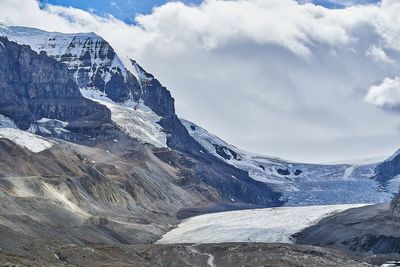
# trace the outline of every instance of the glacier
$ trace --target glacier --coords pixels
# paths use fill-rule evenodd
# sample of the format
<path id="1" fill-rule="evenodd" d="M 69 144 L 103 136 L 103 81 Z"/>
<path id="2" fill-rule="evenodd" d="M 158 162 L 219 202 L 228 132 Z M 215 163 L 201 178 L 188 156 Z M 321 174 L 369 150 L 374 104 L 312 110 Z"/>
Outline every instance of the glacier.
<path id="1" fill-rule="evenodd" d="M 384 187 L 379 182 L 372 179 L 375 173 L 375 167 L 380 163 L 381 159 L 372 160 L 360 160 L 348 163 L 330 164 L 315 164 L 299 163 L 278 158 L 261 155 L 245 151 L 227 143 L 215 135 L 195 124 L 185 119 L 180 119 L 192 137 L 208 152 L 229 164 L 248 172 L 250 177 L 254 179 L 268 184 L 277 191 L 282 192 L 282 198 L 285 202 L 285 206 L 297 206 L 339 204 L 345 203 L 349 204 L 354 203 L 374 203 L 389 202 L 398 190 L 395 185 Z"/>

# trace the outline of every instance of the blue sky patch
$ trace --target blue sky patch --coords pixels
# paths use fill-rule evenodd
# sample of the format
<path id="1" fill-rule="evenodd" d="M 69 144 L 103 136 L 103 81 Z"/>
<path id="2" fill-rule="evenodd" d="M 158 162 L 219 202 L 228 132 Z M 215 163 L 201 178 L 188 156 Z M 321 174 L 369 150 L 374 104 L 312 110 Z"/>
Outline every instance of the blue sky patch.
<path id="1" fill-rule="evenodd" d="M 135 14 L 146 14 L 150 13 L 153 7 L 162 5 L 168 2 L 172 2 L 174 0 L 98 0 L 94 1 L 68 0 L 39 0 L 42 5 L 51 4 L 82 9 L 96 14 L 102 16 L 109 14 L 113 15 L 115 17 L 128 23 L 133 23 L 134 21 Z M 378 2 L 380 0 L 299 0 L 299 2 L 309 2 L 329 8 L 343 8 L 346 6 L 353 4 L 369 4 Z M 199 5 L 203 0 L 181 0 L 179 1 L 187 4 Z"/>
<path id="2" fill-rule="evenodd" d="M 97 0 L 93 1 L 69 0 L 39 0 L 42 5 L 49 4 L 64 6 L 69 7 L 73 7 L 81 9 L 92 12 L 98 15 L 103 16 L 110 14 L 119 19 L 124 21 L 128 23 L 133 23 L 135 14 L 146 14 L 150 13 L 153 7 L 162 5 L 168 2 L 173 2 L 170 0 Z M 181 2 L 188 4 L 200 4 L 203 0 L 182 0 Z"/>

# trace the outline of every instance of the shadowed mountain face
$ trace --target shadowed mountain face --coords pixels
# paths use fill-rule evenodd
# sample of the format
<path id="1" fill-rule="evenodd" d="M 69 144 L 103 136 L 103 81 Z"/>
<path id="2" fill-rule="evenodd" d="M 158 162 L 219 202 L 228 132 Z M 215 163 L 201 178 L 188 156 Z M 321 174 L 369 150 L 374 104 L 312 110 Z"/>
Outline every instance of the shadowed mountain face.
<path id="1" fill-rule="evenodd" d="M 57 119 L 69 123 L 68 129 L 78 132 L 93 133 L 106 125 L 111 123 L 110 112 L 106 107 L 82 97 L 78 88 L 66 66 L 50 58 L 44 53 L 37 54 L 27 46 L 21 46 L 4 38 L 0 38 L 0 57 L 2 60 L 0 67 L 0 113 L 10 118 L 22 129 L 28 129 L 33 121 L 43 118 Z"/>
<path id="2" fill-rule="evenodd" d="M 400 155 L 399 151 L 398 151 L 388 159 L 380 164 L 376 167 L 376 173 L 375 178 L 382 183 L 384 183 L 391 179 L 400 174 Z"/>
<path id="3" fill-rule="evenodd" d="M 366 256 L 375 255 L 379 255 L 379 258 L 389 260 L 397 259 L 400 252 L 400 237 L 398 229 L 400 229 L 400 222 L 398 218 L 398 209 L 393 209 L 393 203 L 392 207 L 387 203 L 348 210 L 324 219 L 316 225 L 310 227 L 295 235 L 296 243 L 328 247 L 332 247 L 357 253 Z"/>

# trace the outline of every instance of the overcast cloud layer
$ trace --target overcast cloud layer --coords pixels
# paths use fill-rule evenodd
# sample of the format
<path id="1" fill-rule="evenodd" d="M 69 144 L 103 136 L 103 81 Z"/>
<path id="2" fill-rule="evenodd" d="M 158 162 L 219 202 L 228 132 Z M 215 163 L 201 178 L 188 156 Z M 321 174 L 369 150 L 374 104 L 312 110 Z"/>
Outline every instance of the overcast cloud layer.
<path id="1" fill-rule="evenodd" d="M 136 17 L 137 26 L 128 25 L 112 17 L 99 17 L 82 10 L 55 6 L 40 9 L 36 0 L 0 0 L 0 20 L 10 25 L 22 25 L 63 32 L 93 31 L 107 39 L 120 53 L 136 59 L 170 89 L 175 97 L 178 115 L 199 124 L 231 143 L 245 150 L 302 161 L 323 162 L 342 159 L 371 157 L 390 154 L 400 147 L 399 131 L 400 89 L 400 70 L 399 66 L 400 44 L 400 0 L 383 0 L 381 4 L 351 6 L 344 9 L 328 9 L 308 3 L 303 5 L 293 0 L 251 0 L 223 1 L 209 0 L 198 6 L 188 6 L 181 3 L 169 3 L 154 9 L 151 14 Z"/>

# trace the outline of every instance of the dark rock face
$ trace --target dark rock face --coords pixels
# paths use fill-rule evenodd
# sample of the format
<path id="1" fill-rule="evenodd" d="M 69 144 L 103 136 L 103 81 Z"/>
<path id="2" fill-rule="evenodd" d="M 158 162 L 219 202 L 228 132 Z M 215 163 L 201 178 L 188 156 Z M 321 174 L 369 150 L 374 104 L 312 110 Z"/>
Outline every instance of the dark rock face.
<path id="1" fill-rule="evenodd" d="M 206 184 L 214 188 L 217 194 L 222 197 L 219 202 L 219 207 L 212 206 L 201 209 L 196 208 L 192 209 L 184 210 L 185 213 L 189 213 L 196 214 L 242 208 L 252 208 L 261 207 L 278 206 L 284 204 L 280 200 L 281 194 L 272 190 L 268 185 L 250 178 L 246 172 L 238 169 L 219 160 L 214 157 L 206 158 L 205 157 L 199 158 L 187 157 L 185 154 L 163 149 L 159 149 L 155 154 L 161 160 L 181 170 L 180 176 L 182 177 L 181 183 L 182 187 L 191 184 Z"/>
<path id="2" fill-rule="evenodd" d="M 376 173 L 375 178 L 379 181 L 383 183 L 393 178 L 399 174 L 400 174 L 400 154 L 396 154 L 393 156 L 388 160 L 383 162 L 376 167 L 375 172 Z"/>
<path id="3" fill-rule="evenodd" d="M 396 218 L 400 218 L 400 192 L 396 194 L 396 195 L 391 202 L 390 207 L 392 212 Z"/>
<path id="4" fill-rule="evenodd" d="M 135 93 L 135 95 L 139 95 L 144 101 L 153 111 L 159 115 L 168 119 L 175 115 L 174 100 L 167 88 L 161 85 L 161 83 L 151 74 L 147 72 L 135 61 L 131 60 L 132 65 L 135 67 L 142 77 L 139 78 L 140 84 L 142 88 L 141 92 Z"/>
<path id="5" fill-rule="evenodd" d="M 296 169 L 294 173 L 295 176 L 297 176 L 301 174 L 303 172 L 300 170 Z"/>
<path id="6" fill-rule="evenodd" d="M 277 169 L 278 174 L 282 175 L 286 175 L 284 176 L 289 175 L 290 175 L 290 171 L 287 169 L 279 169 L 281 168 Z"/>
<path id="7" fill-rule="evenodd" d="M 6 38 L 0 38 L 2 45 L 0 45 L 0 57 L 2 60 L 0 67 L 0 113 L 14 120 L 17 125 L 22 129 L 27 129 L 33 121 L 43 118 L 57 119 L 71 123 L 68 128 L 73 131 L 84 132 L 89 132 L 102 127 L 111 121 L 110 116 L 110 112 L 106 107 L 82 97 L 76 84 L 67 69 L 64 65 L 50 58 L 44 53 L 37 54 L 27 46 L 22 46 L 13 42 L 9 42 Z"/>
<path id="8" fill-rule="evenodd" d="M 241 159 L 239 155 L 234 151 L 224 146 L 218 146 L 220 145 L 213 144 L 216 150 L 217 151 L 215 152 L 223 158 L 228 160 L 233 159 L 240 161 Z"/>
<path id="9" fill-rule="evenodd" d="M 389 205 L 387 203 L 347 210 L 332 216 L 324 219 L 316 225 L 310 227 L 295 235 L 296 243 L 303 244 L 334 247 L 347 250 L 365 255 L 378 254 L 400 254 L 400 237 L 399 232 L 400 222 L 393 213 L 393 204 L 391 211 Z"/>

